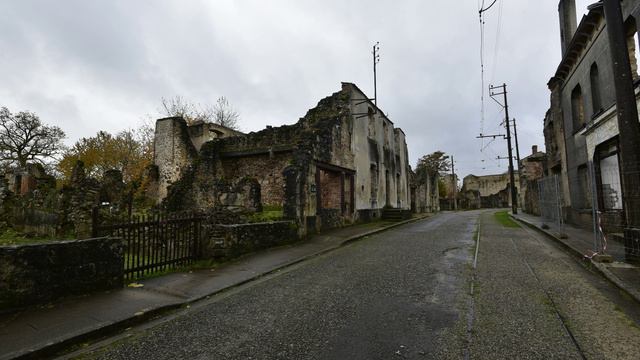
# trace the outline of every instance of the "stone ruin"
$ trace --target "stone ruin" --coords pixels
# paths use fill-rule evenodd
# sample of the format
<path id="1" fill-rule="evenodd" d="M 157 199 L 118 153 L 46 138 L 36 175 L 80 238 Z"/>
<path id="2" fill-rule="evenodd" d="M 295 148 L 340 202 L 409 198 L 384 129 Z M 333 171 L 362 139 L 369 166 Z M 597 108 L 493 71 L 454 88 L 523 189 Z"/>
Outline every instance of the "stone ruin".
<path id="1" fill-rule="evenodd" d="M 225 209 L 250 213 L 261 208 L 280 209 L 284 218 L 295 221 L 302 234 L 355 222 L 379 218 L 384 207 L 409 211 L 411 207 L 410 169 L 404 133 L 354 84 L 343 82 L 341 90 L 323 99 L 295 124 L 276 127 L 267 126 L 264 130 L 247 134 L 219 133 L 202 142 L 200 130 L 196 131 L 181 118 L 166 118 L 157 120 L 154 147 L 154 168 L 150 192 L 156 196 L 156 202 L 168 211 Z"/>
<path id="2" fill-rule="evenodd" d="M 65 184 L 59 191 L 56 187 L 54 178 L 46 174 L 42 166 L 28 166 L 26 172 L 13 171 L 0 177 L 0 213 L 5 221 L 0 224 L 0 230 L 9 227 L 27 235 L 57 237 L 66 237 L 72 235 L 80 239 L 91 237 L 92 213 L 93 208 L 102 208 L 104 213 L 110 216 L 118 216 L 130 210 L 131 204 L 131 194 L 127 192 L 120 172 L 116 170 L 108 170 L 100 181 L 87 176 L 82 162 L 78 161 L 74 167 L 69 184 Z"/>

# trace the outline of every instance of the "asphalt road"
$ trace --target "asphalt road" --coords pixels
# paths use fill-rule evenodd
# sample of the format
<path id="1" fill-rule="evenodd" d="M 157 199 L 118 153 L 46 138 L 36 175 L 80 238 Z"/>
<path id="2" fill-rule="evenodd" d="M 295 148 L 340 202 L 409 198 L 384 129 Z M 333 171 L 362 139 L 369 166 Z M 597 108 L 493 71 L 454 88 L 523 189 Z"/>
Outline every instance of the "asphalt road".
<path id="1" fill-rule="evenodd" d="M 81 356 L 108 359 L 462 359 L 510 359 L 635 358 L 640 347 L 637 307 L 608 284 L 582 267 L 558 248 L 520 228 L 508 228 L 496 222 L 493 212 L 472 211 L 443 214 L 373 236 L 210 299 L 192 308 L 148 326 L 130 330 L 127 337 Z M 477 263 L 474 269 L 475 231 L 479 220 L 482 224 Z"/>

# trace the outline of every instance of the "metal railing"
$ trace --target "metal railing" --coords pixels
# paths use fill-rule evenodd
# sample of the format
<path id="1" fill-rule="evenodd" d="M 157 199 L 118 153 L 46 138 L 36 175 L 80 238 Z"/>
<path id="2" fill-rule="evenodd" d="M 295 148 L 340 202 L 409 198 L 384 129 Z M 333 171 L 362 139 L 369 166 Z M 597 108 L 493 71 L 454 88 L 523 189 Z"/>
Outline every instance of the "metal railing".
<path id="1" fill-rule="evenodd" d="M 155 214 L 153 215 L 135 216 L 118 222 L 103 224 L 98 221 L 94 214 L 94 235 L 101 236 L 116 236 L 122 238 L 125 246 L 124 259 L 124 271 L 126 280 L 133 280 L 153 273 L 160 272 L 188 265 L 199 257 L 199 239 L 201 232 L 202 217 L 192 214 Z"/>

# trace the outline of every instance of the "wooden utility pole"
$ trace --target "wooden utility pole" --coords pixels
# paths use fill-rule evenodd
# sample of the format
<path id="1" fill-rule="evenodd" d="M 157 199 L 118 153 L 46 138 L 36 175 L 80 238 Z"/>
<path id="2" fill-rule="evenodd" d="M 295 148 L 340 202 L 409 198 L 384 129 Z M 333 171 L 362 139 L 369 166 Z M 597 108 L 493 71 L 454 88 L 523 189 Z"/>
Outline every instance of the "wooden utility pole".
<path id="1" fill-rule="evenodd" d="M 517 129 L 516 119 L 514 117 L 513 121 L 514 133 L 516 149 L 516 156 L 519 174 L 520 176 L 520 163 L 521 159 L 520 157 L 518 140 Z"/>
<path id="2" fill-rule="evenodd" d="M 457 185 L 455 171 L 454 158 L 452 154 L 451 159 L 452 180 L 452 195 L 453 199 L 452 200 L 453 206 L 453 210 L 457 210 L 457 196 L 456 198 Z"/>
<path id="3" fill-rule="evenodd" d="M 514 168 L 513 163 L 513 154 L 511 140 L 510 121 L 508 109 L 508 102 L 506 84 L 501 85 L 503 86 L 492 86 L 491 84 L 489 88 L 491 97 L 499 95 L 503 95 L 504 104 L 500 104 L 505 108 L 505 113 L 506 135 L 508 151 L 509 168 L 511 201 L 512 203 L 512 213 L 517 214 L 518 205 L 516 185 L 515 184 Z M 494 93 L 493 90 L 499 89 L 502 88 L 502 92 Z"/>

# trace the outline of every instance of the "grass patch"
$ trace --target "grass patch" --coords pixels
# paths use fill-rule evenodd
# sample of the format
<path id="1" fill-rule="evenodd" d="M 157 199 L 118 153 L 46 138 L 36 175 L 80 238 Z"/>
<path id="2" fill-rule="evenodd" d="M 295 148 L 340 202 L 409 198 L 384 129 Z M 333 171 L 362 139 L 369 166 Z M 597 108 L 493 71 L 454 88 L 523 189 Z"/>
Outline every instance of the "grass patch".
<path id="1" fill-rule="evenodd" d="M 58 238 L 54 239 L 50 237 L 46 236 L 32 236 L 20 233 L 10 228 L 0 233 L 0 246 L 15 245 L 19 245 L 34 244 L 58 240 L 67 240 L 63 238 Z"/>
<path id="2" fill-rule="evenodd" d="M 510 214 L 506 211 L 500 211 L 502 212 L 497 212 L 495 213 L 495 217 L 498 222 L 505 227 L 516 228 L 520 227 L 520 225 L 515 222 L 509 215 Z"/>
<path id="3" fill-rule="evenodd" d="M 268 211 L 264 210 L 262 212 L 258 212 L 251 215 L 248 219 L 250 223 L 257 223 L 264 222 L 279 221 L 283 219 L 283 210 L 272 210 Z"/>

